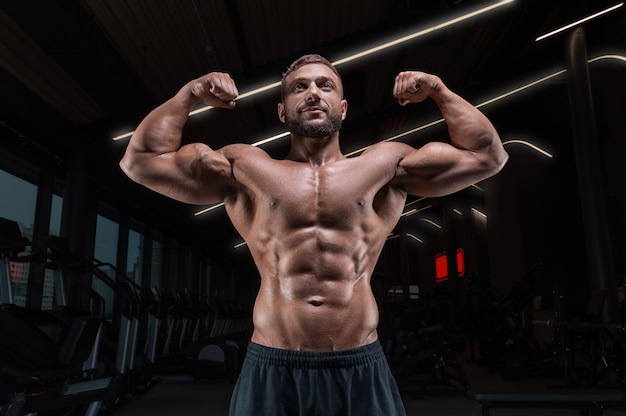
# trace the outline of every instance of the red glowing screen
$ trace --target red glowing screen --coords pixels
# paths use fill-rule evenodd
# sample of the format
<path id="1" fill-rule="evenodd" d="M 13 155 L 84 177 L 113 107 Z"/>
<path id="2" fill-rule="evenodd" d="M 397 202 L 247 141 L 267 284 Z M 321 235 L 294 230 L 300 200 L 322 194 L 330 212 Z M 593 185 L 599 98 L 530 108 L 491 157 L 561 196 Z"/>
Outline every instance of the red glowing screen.
<path id="1" fill-rule="evenodd" d="M 436 282 L 440 282 L 444 281 L 448 279 L 448 269 L 447 256 L 445 251 L 436 255 L 435 256 L 436 278 Z M 462 248 L 458 248 L 456 254 L 458 277 L 463 276 L 465 271 L 464 256 L 464 252 Z"/>

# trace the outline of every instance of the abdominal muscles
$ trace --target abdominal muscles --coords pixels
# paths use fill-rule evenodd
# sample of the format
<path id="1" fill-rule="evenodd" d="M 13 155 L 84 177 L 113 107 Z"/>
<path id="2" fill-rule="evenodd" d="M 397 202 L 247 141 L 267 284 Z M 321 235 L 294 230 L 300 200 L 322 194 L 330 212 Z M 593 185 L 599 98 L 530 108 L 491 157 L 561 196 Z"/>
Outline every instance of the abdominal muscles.
<path id="1" fill-rule="evenodd" d="M 258 263 L 262 279 L 254 310 L 255 331 L 253 341 L 269 346 L 280 348 L 310 350 L 334 350 L 354 348 L 375 341 L 378 321 L 378 310 L 370 287 L 371 259 L 378 256 L 368 252 L 367 243 L 361 239 L 346 238 L 336 230 L 326 234 L 318 230 L 302 230 L 279 243 L 266 245 L 266 253 Z"/>

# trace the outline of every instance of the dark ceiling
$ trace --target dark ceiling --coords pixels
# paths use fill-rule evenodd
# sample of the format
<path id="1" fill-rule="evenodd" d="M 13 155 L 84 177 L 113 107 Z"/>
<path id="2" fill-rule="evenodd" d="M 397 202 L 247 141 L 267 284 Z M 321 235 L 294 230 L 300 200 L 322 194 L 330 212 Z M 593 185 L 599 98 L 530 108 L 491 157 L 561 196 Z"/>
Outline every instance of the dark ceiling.
<path id="1" fill-rule="evenodd" d="M 240 94 L 277 81 L 286 65 L 303 53 L 319 53 L 334 61 L 431 27 L 498 2 L 463 0 L 321 0 L 310 2 L 280 0 L 3 0 L 0 12 L 0 125 L 2 151 L 41 167 L 52 165 L 61 179 L 69 167 L 83 166 L 100 198 L 164 232 L 226 250 L 241 241 L 229 223 L 222 207 L 198 216 L 193 214 L 205 207 L 192 207 L 161 197 L 129 181 L 117 167 L 127 140 L 112 141 L 113 137 L 131 131 L 149 110 L 174 94 L 185 82 L 214 70 L 229 72 L 238 83 Z M 415 69 L 437 74 L 454 90 L 476 105 L 566 67 L 565 46 L 568 31 L 536 43 L 538 36 L 614 5 L 618 1 L 514 0 L 481 14 L 338 66 L 344 78 L 349 110 L 342 134 L 342 148 L 347 153 L 416 128 L 440 117 L 431 102 L 400 108 L 391 96 L 394 77 L 400 70 Z M 571 120 L 564 75 L 484 107 L 504 140 L 529 139 L 557 154 L 571 154 Z M 212 110 L 190 118 L 185 141 L 204 141 L 216 148 L 231 142 L 253 143 L 283 132 L 276 114 L 277 88 L 239 100 L 236 110 Z M 625 84 L 626 64 L 617 57 L 592 64 L 593 95 L 601 112 L 596 115 L 599 133 L 624 150 Z M 583 25 L 589 59 L 604 54 L 626 54 L 626 6 Z M 428 139 L 445 139 L 445 129 L 438 125 L 397 138 L 417 147 Z M 288 140 L 283 138 L 261 146 L 276 158 L 286 155 Z M 520 170 L 521 189 L 541 181 L 540 173 Z M 606 170 L 625 179 L 617 161 Z M 513 166 L 516 151 L 510 145 Z"/>

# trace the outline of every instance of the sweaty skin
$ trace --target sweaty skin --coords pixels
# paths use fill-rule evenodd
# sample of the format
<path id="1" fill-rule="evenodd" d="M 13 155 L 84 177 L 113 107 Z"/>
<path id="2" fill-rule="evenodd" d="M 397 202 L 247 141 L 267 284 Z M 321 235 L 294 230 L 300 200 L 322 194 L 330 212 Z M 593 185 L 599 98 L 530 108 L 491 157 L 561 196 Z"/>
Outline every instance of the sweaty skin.
<path id="1" fill-rule="evenodd" d="M 212 73 L 187 84 L 172 98 L 149 114 L 134 133 L 120 166 L 131 179 L 165 195 L 187 203 L 205 204 L 223 201 L 232 223 L 246 242 L 260 273 L 261 281 L 253 312 L 254 330 L 251 341 L 266 346 L 291 350 L 324 351 L 346 350 L 372 343 L 377 339 L 378 311 L 370 284 L 370 278 L 387 237 L 399 220 L 407 195 L 440 196 L 455 192 L 497 173 L 508 159 L 492 124 L 475 108 L 445 87 L 438 77 L 420 72 L 402 72 L 397 76 L 393 94 L 402 105 L 421 101 L 429 97 L 435 100 L 447 122 L 451 144 L 432 142 L 418 149 L 402 143 L 383 143 L 372 146 L 358 157 L 345 158 L 340 151 L 338 130 L 321 137 L 307 137 L 291 132 L 291 153 L 283 160 L 272 159 L 262 149 L 244 144 L 229 145 L 217 150 L 198 143 L 180 147 L 182 131 L 189 110 L 200 101 L 210 105 L 232 109 L 238 92 L 228 74 Z M 325 64 L 305 64 L 287 76 L 278 112 L 279 120 L 313 128 L 325 125 L 331 119 L 344 120 L 348 104 L 342 99 L 340 79 Z"/>

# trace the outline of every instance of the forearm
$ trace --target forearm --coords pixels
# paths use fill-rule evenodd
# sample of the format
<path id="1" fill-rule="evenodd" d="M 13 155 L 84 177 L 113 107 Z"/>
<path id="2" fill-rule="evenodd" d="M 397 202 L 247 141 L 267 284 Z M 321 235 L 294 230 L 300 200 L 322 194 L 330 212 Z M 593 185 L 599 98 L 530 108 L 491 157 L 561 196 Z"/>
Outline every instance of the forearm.
<path id="1" fill-rule="evenodd" d="M 485 115 L 468 102 L 450 90 L 439 80 L 438 86 L 431 96 L 438 106 L 444 118 L 447 125 L 450 139 L 452 145 L 458 148 L 475 152 L 489 151 L 492 146 L 501 147 L 500 138 L 495 128 Z"/>

